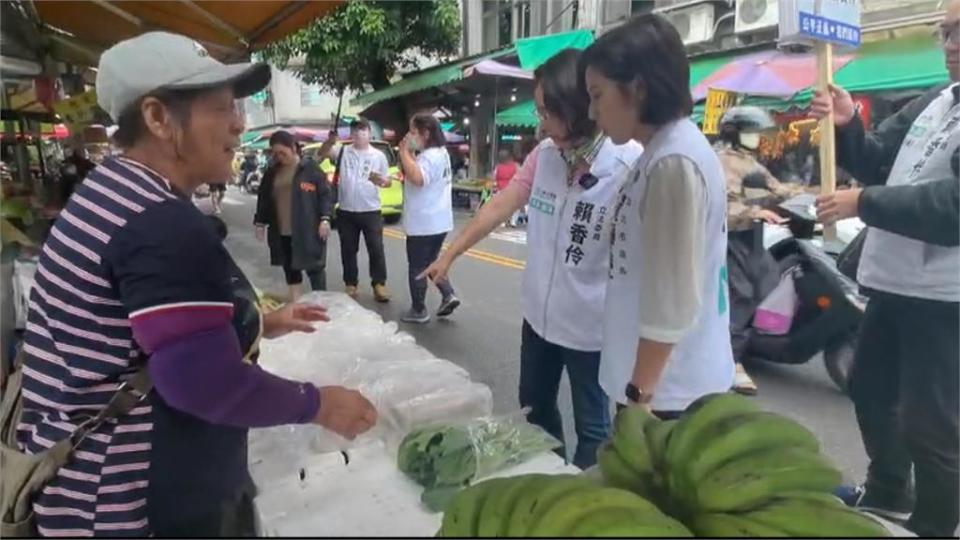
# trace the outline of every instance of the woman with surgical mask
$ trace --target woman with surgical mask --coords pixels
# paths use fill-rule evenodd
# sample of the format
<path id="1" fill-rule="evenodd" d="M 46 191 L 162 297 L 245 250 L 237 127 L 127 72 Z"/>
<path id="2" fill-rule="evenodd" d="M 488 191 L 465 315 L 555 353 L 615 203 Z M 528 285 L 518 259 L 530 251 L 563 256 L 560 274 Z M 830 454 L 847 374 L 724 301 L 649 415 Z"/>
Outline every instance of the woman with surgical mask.
<path id="1" fill-rule="evenodd" d="M 731 339 L 737 371 L 733 389 L 740 394 L 751 395 L 757 394 L 757 386 L 742 365 L 752 330 L 751 321 L 759 301 L 772 291 L 779 281 L 779 271 L 773 256 L 761 249 L 757 254 L 754 249 L 756 230 L 753 223 L 758 220 L 770 224 L 782 224 L 784 219 L 768 207 L 803 192 L 803 187 L 782 184 L 755 158 L 763 132 L 775 129 L 775 122 L 762 108 L 751 106 L 740 106 L 729 109 L 720 120 L 721 146 L 717 153 L 722 165 L 727 187 L 728 275 L 731 301 L 730 324 Z"/>

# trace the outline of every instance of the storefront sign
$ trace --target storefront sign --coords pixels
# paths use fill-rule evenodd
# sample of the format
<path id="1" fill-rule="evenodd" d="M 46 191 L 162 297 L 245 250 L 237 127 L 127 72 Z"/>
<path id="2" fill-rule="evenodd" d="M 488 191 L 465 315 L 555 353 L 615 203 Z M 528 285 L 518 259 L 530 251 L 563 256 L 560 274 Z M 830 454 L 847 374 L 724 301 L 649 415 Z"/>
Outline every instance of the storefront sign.
<path id="1" fill-rule="evenodd" d="M 82 129 L 82 126 L 93 123 L 95 116 L 97 105 L 97 95 L 93 90 L 59 101 L 54 104 L 54 109 L 71 131 L 79 133 Z"/>
<path id="2" fill-rule="evenodd" d="M 848 47 L 859 47 L 861 40 L 859 0 L 780 0 L 779 8 L 780 22 L 779 27 L 781 43 L 808 43 L 820 41 Z"/>
<path id="3" fill-rule="evenodd" d="M 702 132 L 707 135 L 715 135 L 719 133 L 719 126 L 720 120 L 725 112 L 735 104 L 737 94 L 732 92 L 710 88 L 707 93 Z"/>

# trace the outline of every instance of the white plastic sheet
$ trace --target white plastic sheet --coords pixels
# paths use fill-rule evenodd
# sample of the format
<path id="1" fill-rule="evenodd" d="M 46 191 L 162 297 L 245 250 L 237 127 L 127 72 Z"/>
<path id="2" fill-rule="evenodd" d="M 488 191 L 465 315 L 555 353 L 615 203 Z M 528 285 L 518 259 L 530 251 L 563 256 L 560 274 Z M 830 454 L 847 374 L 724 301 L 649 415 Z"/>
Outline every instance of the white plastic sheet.
<path id="1" fill-rule="evenodd" d="M 317 325 L 317 332 L 292 334 L 276 340 L 266 340 L 262 343 L 260 362 L 269 371 L 292 379 L 308 381 L 318 386 L 337 385 L 357 389 L 376 406 L 380 416 L 377 426 L 354 441 L 348 441 L 331 432 L 315 426 L 272 428 L 272 436 L 307 453 L 338 451 L 365 445 L 378 440 L 394 442 L 416 426 L 448 419 L 467 419 L 489 415 L 492 410 L 492 395 L 488 387 L 470 380 L 469 372 L 451 362 L 439 359 L 417 344 L 411 335 L 399 331 L 395 322 L 384 322 L 379 315 L 363 307 L 343 293 L 318 292 L 304 296 L 301 302 L 315 303 L 326 306 L 331 320 Z M 266 449 L 283 453 L 291 451 Z"/>

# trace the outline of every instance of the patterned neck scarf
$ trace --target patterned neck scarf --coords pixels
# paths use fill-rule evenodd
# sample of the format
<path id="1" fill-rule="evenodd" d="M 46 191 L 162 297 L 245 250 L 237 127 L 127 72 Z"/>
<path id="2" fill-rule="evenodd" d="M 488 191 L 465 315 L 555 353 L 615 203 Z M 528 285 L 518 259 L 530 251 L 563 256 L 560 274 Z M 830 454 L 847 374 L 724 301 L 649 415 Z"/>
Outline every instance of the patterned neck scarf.
<path id="1" fill-rule="evenodd" d="M 561 154 L 567 166 L 568 186 L 577 181 L 584 189 L 588 189 L 597 183 L 597 178 L 590 173 L 590 169 L 600 150 L 606 138 L 601 131 L 592 137 L 588 138 L 569 150 L 561 150 Z"/>

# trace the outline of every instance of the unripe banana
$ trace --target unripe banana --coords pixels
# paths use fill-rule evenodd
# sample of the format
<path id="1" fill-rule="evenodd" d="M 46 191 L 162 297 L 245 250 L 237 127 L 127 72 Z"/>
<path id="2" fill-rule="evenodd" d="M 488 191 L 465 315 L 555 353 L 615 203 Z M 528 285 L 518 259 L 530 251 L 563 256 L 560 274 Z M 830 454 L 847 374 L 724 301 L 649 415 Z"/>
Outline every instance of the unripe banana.
<path id="1" fill-rule="evenodd" d="M 533 485 L 540 485 L 541 481 L 550 476 L 543 474 L 531 474 L 507 478 L 511 481 L 505 485 L 500 486 L 498 490 L 488 495 L 479 513 L 477 533 L 480 537 L 496 537 L 505 536 L 516 501 Z"/>
<path id="2" fill-rule="evenodd" d="M 653 467 L 645 434 L 645 426 L 658 420 L 642 407 L 626 407 L 617 413 L 614 424 L 613 445 L 617 452 L 626 464 L 638 474 L 649 474 L 653 472 Z"/>
<path id="3" fill-rule="evenodd" d="M 656 470 L 662 468 L 670 438 L 673 430 L 678 422 L 678 420 L 665 420 L 667 421 L 651 422 L 645 425 L 645 431 L 651 462 Z"/>
<path id="4" fill-rule="evenodd" d="M 652 514 L 658 517 L 663 515 L 652 503 L 628 491 L 615 488 L 596 487 L 571 493 L 559 498 L 544 512 L 539 512 L 527 533 L 531 537 L 555 537 L 566 536 L 573 527 L 582 519 L 601 509 L 614 508 L 620 508 L 639 513 Z"/>
<path id="5" fill-rule="evenodd" d="M 485 500 L 491 493 L 505 485 L 510 480 L 502 478 L 498 478 L 484 481 L 466 488 L 456 495 L 448 506 L 444 514 L 441 529 L 446 537 L 471 537 L 476 536 L 477 531 L 479 514 Z"/>
<path id="6" fill-rule="evenodd" d="M 873 538 L 890 536 L 890 532 L 878 522 L 863 513 L 846 507 L 839 501 L 826 504 L 807 498 L 784 498 L 755 510 L 742 514 L 753 521 L 780 529 L 792 536 L 868 537 Z"/>
<path id="7" fill-rule="evenodd" d="M 558 498 L 573 491 L 592 488 L 596 486 L 593 482 L 579 475 L 554 475 L 549 478 L 533 484 L 520 495 L 510 516 L 506 534 L 511 537 L 524 536 L 539 512 L 547 508 Z"/>
<path id="8" fill-rule="evenodd" d="M 759 407 L 745 397 L 730 393 L 706 395 L 693 402 L 684 412 L 671 433 L 666 455 L 666 466 L 670 469 L 688 461 L 695 452 L 700 450 L 696 445 L 696 441 L 704 430 L 727 418 L 741 414 L 760 411 Z"/>
<path id="9" fill-rule="evenodd" d="M 821 455 L 812 453 L 807 450 L 778 448 L 744 456 L 719 468 L 706 476 L 696 485 L 694 508 L 710 511 L 733 511 L 748 510 L 768 502 L 782 492 L 806 490 L 827 492 L 840 485 L 841 473 Z"/>
<path id="10" fill-rule="evenodd" d="M 599 510 L 585 517 L 568 531 L 567 536 L 572 537 L 651 537 L 656 538 L 679 537 L 692 537 L 693 535 L 683 524 L 665 515 L 656 516 L 651 513 L 637 513 L 634 509 L 612 508 Z"/>
<path id="11" fill-rule="evenodd" d="M 609 442 L 604 442 L 598 451 L 598 465 L 603 475 L 604 480 L 608 485 L 636 492 L 642 494 L 649 492 L 653 480 L 652 473 L 638 473 L 629 466 Z"/>
<path id="12" fill-rule="evenodd" d="M 741 515 L 725 513 L 705 513 L 695 516 L 690 523 L 691 528 L 698 537 L 731 538 L 741 538 L 756 537 L 765 538 L 790 536 L 785 532 L 774 527 L 767 526 L 745 518 Z"/>
<path id="13" fill-rule="evenodd" d="M 696 439 L 696 445 L 700 449 L 698 454 L 689 461 L 681 464 L 686 479 L 695 484 L 707 474 L 720 466 L 746 454 L 779 447 L 805 449 L 814 453 L 819 452 L 819 442 L 814 434 L 794 420 L 768 411 L 742 414 L 727 418 L 702 431 L 702 435 Z"/>

